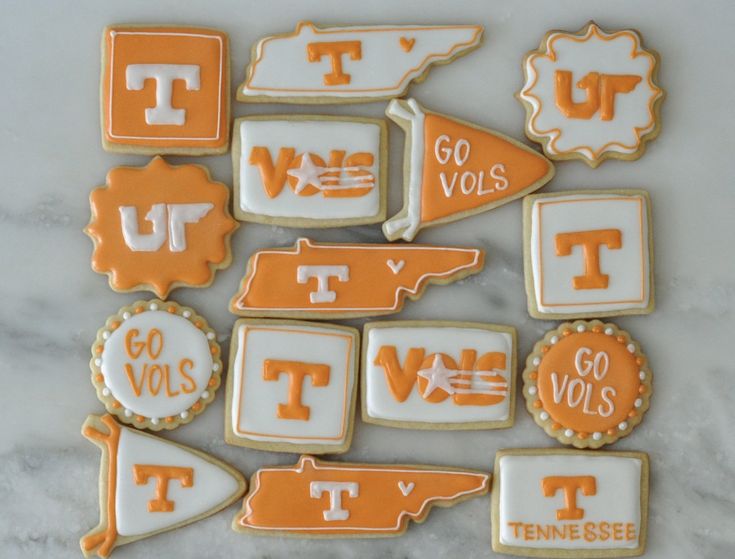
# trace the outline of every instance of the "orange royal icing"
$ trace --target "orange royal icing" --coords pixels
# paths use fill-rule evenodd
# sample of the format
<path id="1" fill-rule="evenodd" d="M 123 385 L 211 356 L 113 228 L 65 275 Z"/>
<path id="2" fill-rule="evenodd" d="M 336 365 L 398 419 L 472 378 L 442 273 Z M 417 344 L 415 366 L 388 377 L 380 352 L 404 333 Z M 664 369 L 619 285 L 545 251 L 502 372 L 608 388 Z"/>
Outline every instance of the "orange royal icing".
<path id="1" fill-rule="evenodd" d="M 541 479 L 542 491 L 545 497 L 552 497 L 560 490 L 564 492 L 565 508 L 556 510 L 557 520 L 581 520 L 584 516 L 584 509 L 578 508 L 576 499 L 578 490 L 585 496 L 591 496 L 596 494 L 596 478 L 593 476 L 549 476 Z"/>
<path id="2" fill-rule="evenodd" d="M 584 262 L 584 274 L 573 278 L 572 282 L 575 289 L 607 289 L 609 281 L 609 275 L 601 273 L 599 260 L 600 246 L 604 245 L 610 250 L 622 248 L 622 235 L 620 229 L 606 229 L 602 230 L 582 231 L 557 234 L 555 238 L 555 247 L 557 256 L 568 256 L 572 254 L 572 248 L 578 245 L 582 247 Z"/>
<path id="3" fill-rule="evenodd" d="M 109 274 L 111 288 L 122 291 L 149 289 L 164 298 L 177 285 L 203 287 L 211 283 L 215 269 L 229 266 L 230 256 L 229 236 L 238 226 L 228 212 L 229 190 L 223 183 L 212 182 L 206 169 L 198 165 L 172 166 L 157 156 L 146 167 L 116 167 L 108 173 L 106 186 L 94 189 L 90 197 L 92 218 L 85 231 L 96 242 L 91 265 L 96 272 Z"/>
<path id="4" fill-rule="evenodd" d="M 217 152 L 227 148 L 229 140 L 229 63 L 228 40 L 225 33 L 203 28 L 152 26 L 112 26 L 105 29 L 103 42 L 102 105 L 103 136 L 107 144 L 142 147 L 161 152 L 195 148 L 205 151 Z"/>
<path id="5" fill-rule="evenodd" d="M 361 60 L 362 56 L 362 41 L 337 41 L 335 42 L 313 42 L 307 44 L 307 54 L 309 62 L 319 62 L 324 55 L 330 58 L 332 70 L 330 73 L 324 75 L 324 85 L 345 85 L 351 83 L 351 76 L 343 72 L 342 61 L 342 56 L 348 56 L 350 60 Z"/>
<path id="6" fill-rule="evenodd" d="M 488 491 L 489 474 L 468 471 L 426 467 L 350 464 L 323 462 L 303 455 L 297 465 L 286 467 L 265 468 L 258 471 L 253 478 L 251 488 L 235 521 L 236 527 L 262 531 L 284 531 L 315 536 L 383 535 L 398 534 L 405 530 L 409 518 L 419 522 L 426 517 L 432 504 L 450 505 L 457 500 L 484 494 Z"/>
<path id="7" fill-rule="evenodd" d="M 546 412 L 564 428 L 583 433 L 604 432 L 617 426 L 626 420 L 639 394 L 638 389 L 640 385 L 639 370 L 635 355 L 622 343 L 613 336 L 600 332 L 585 331 L 564 337 L 548 349 L 538 367 L 538 396 Z"/>
<path id="8" fill-rule="evenodd" d="M 148 512 L 172 512 L 175 508 L 175 502 L 167 499 L 169 482 L 172 480 L 178 480 L 182 487 L 192 487 L 194 484 L 194 468 L 186 467 L 135 464 L 133 467 L 133 479 L 137 485 L 147 485 L 149 478 L 155 478 L 155 497 L 148 502 Z"/>
<path id="9" fill-rule="evenodd" d="M 477 249 L 419 245 L 389 245 L 313 243 L 307 239 L 299 239 L 295 248 L 262 250 L 251 256 L 246 274 L 238 292 L 231 301 L 230 309 L 235 314 L 265 316 L 293 315 L 306 316 L 366 316 L 399 312 L 406 296 L 417 298 L 428 282 L 448 283 L 479 271 L 484 263 L 484 251 Z"/>
<path id="10" fill-rule="evenodd" d="M 267 381 L 277 381 L 282 373 L 288 376 L 288 399 L 286 404 L 278 404 L 277 411 L 277 417 L 283 419 L 291 419 L 308 421 L 310 416 L 310 408 L 302 403 L 302 391 L 305 378 L 309 376 L 313 387 L 325 386 L 329 385 L 330 367 L 322 364 L 313 364 L 294 361 L 289 361 L 268 359 L 263 362 L 263 378 Z"/>

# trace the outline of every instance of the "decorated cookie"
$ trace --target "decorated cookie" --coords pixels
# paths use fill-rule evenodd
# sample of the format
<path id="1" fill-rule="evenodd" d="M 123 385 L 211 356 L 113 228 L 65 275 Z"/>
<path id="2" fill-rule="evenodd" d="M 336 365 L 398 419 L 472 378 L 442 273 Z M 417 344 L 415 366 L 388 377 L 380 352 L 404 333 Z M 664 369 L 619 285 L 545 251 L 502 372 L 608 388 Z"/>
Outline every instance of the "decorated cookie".
<path id="1" fill-rule="evenodd" d="M 271 451 L 323 453 L 340 453 L 348 450 L 352 437 L 358 368 L 359 334 L 356 329 L 343 326 L 284 320 L 240 319 L 235 324 L 232 337 L 226 404 L 225 441 L 231 444 Z"/>
<path id="2" fill-rule="evenodd" d="M 198 521 L 221 510 L 235 501 L 245 492 L 246 482 L 241 474 L 228 465 L 202 452 L 117 424 L 111 415 L 99 416 L 89 415 L 83 426 L 82 434 L 102 450 L 99 485 L 100 489 L 100 521 L 98 526 L 81 538 L 80 545 L 85 557 L 95 554 L 103 558 L 108 557 L 115 547 L 126 544 Z"/>
<path id="3" fill-rule="evenodd" d="M 514 449 L 499 451 L 496 456 L 492 493 L 492 547 L 495 552 L 528 557 L 579 558 L 626 557 L 643 555 L 646 543 L 649 481 L 649 462 L 647 454 L 640 452 L 583 451 L 548 449 Z"/>
<path id="4" fill-rule="evenodd" d="M 554 167 L 545 157 L 521 143 L 497 132 L 424 109 L 413 99 L 391 101 L 386 111 L 387 116 L 400 125 L 406 134 L 404 154 L 404 207 L 399 213 L 383 224 L 383 232 L 389 240 L 403 239 L 410 242 L 422 228 L 458 220 L 502 205 L 540 188 L 554 176 Z"/>
<path id="5" fill-rule="evenodd" d="M 98 333 L 92 348 L 91 379 L 98 396 L 109 412 L 125 423 L 152 430 L 171 429 L 189 422 L 213 400 L 221 378 L 222 364 L 215 332 L 207 324 L 206 320 L 190 309 L 169 301 L 152 300 L 138 302 L 120 309 L 116 314 L 109 317 Z"/>
<path id="6" fill-rule="evenodd" d="M 626 436 L 639 424 L 648 408 L 652 387 L 652 372 L 638 343 L 626 332 L 609 323 L 578 321 L 564 324 L 546 334 L 534 347 L 527 359 L 523 374 L 524 386 L 523 391 L 528 409 L 539 426 L 560 442 L 580 448 L 597 448 Z"/>
<path id="7" fill-rule="evenodd" d="M 526 133 L 528 137 L 542 144 L 545 152 L 552 160 L 581 159 L 594 168 L 608 158 L 635 160 L 643 154 L 646 142 L 656 137 L 660 129 L 660 108 L 665 92 L 655 83 L 660 59 L 655 51 L 644 49 L 639 34 L 633 30 L 607 32 L 591 22 L 578 32 L 551 31 L 543 38 L 539 50 L 528 52 L 523 62 L 526 83 L 518 96 L 526 110 Z"/>
<path id="8" fill-rule="evenodd" d="M 258 251 L 250 257 L 247 270 L 238 292 L 231 301 L 230 310 L 235 314 L 245 316 L 296 317 L 311 318 L 341 318 L 379 315 L 400 312 L 406 297 L 418 299 L 428 283 L 448 284 L 480 271 L 484 264 L 484 251 L 479 249 L 422 245 L 332 243 L 316 243 L 301 237 L 294 248 L 280 248 Z"/>
<path id="9" fill-rule="evenodd" d="M 244 117 L 235 121 L 233 147 L 233 159 L 235 190 L 235 216 L 241 220 L 297 227 L 336 227 L 380 222 L 385 219 L 386 206 L 387 128 L 385 122 L 379 119 L 301 115 Z"/>
<path id="10" fill-rule="evenodd" d="M 384 537 L 401 535 L 407 528 L 409 519 L 419 522 L 424 521 L 433 505 L 447 507 L 467 499 L 487 493 L 490 477 L 488 473 L 444 467 L 392 465 L 355 464 L 319 461 L 310 456 L 302 456 L 295 466 L 281 466 L 260 469 L 252 476 L 250 492 L 246 495 L 242 510 L 233 520 L 233 530 L 270 536 L 319 537 L 329 538 L 348 537 Z"/>
<path id="11" fill-rule="evenodd" d="M 524 201 L 524 247 L 525 273 L 529 312 L 533 317 L 546 319 L 585 318 L 652 313 L 654 308 L 653 249 L 650 200 L 647 192 L 640 190 L 596 190 L 560 192 L 528 196 Z"/>
<path id="12" fill-rule="evenodd" d="M 223 32 L 204 28 L 181 26 L 116 25 L 105 28 L 102 41 L 101 101 L 102 141 L 106 151 L 157 154 L 162 153 L 196 155 L 223 153 L 229 148 L 229 123 L 230 81 L 228 36 Z"/>
<path id="13" fill-rule="evenodd" d="M 92 191 L 90 198 L 92 217 L 85 231 L 93 240 L 92 268 L 97 272 L 109 275 L 110 288 L 122 292 L 149 290 L 164 299 L 176 286 L 205 287 L 211 284 L 216 270 L 226 268 L 231 263 L 230 236 L 239 225 L 229 214 L 229 189 L 224 184 L 212 181 L 206 168 L 199 165 L 170 165 L 160 157 L 155 157 L 146 167 L 116 167 L 108 173 L 106 184 Z"/>
<path id="14" fill-rule="evenodd" d="M 240 85 L 237 94 L 237 100 L 249 102 L 312 103 L 349 103 L 370 102 L 402 95 L 412 81 L 421 82 L 433 64 L 445 64 L 477 48 L 481 43 L 483 28 L 477 25 L 383 25 L 317 28 L 312 22 L 299 22 L 294 32 L 263 38 L 253 46 L 250 64 L 247 69 L 245 82 Z"/>
<path id="15" fill-rule="evenodd" d="M 362 376 L 362 421 L 395 427 L 423 429 L 490 429 L 512 427 L 515 407 L 516 332 L 514 328 L 489 324 L 433 321 L 390 321 L 365 324 L 364 334 Z"/>

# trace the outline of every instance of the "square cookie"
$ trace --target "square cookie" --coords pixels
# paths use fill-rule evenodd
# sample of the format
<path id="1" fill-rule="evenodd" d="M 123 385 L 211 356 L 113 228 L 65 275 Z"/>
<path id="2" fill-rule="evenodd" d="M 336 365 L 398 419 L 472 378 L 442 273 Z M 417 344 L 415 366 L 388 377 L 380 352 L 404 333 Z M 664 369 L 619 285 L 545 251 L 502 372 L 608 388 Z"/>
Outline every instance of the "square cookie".
<path id="1" fill-rule="evenodd" d="M 650 199 L 647 192 L 640 190 L 596 190 L 592 191 L 572 191 L 529 196 L 524 199 L 524 260 L 529 312 L 532 317 L 546 319 L 585 318 L 652 313 L 654 307 L 653 254 Z"/>
<path id="2" fill-rule="evenodd" d="M 229 145 L 229 51 L 227 34 L 216 30 L 194 27 L 125 25 L 114 25 L 104 29 L 102 44 L 101 102 L 102 142 L 106 151 L 153 154 L 184 154 L 193 155 L 225 153 Z"/>
<path id="3" fill-rule="evenodd" d="M 384 220 L 386 215 L 387 165 L 387 125 L 382 119 L 334 116 L 302 115 L 246 116 L 235 121 L 232 153 L 234 174 L 235 215 L 239 220 L 295 227 L 332 227 L 376 223 Z"/>
<path id="4" fill-rule="evenodd" d="M 621 557 L 642 555 L 645 550 L 647 526 L 649 475 L 648 455 L 641 452 L 612 452 L 542 449 L 513 449 L 499 451 L 496 456 L 492 492 L 492 547 L 495 552 L 532 557 L 572 558 L 577 557 Z"/>
<path id="5" fill-rule="evenodd" d="M 235 323 L 232 337 L 226 403 L 225 440 L 230 444 L 272 451 L 303 452 L 315 454 L 346 452 L 350 446 L 353 428 L 358 366 L 359 332 L 355 329 L 342 326 L 287 320 L 240 319 Z"/>
<path id="6" fill-rule="evenodd" d="M 511 327 L 480 323 L 429 321 L 392 321 L 366 324 L 363 335 L 362 378 L 362 421 L 393 427 L 417 429 L 493 429 L 512 427 L 514 417 L 516 354 L 516 331 Z"/>

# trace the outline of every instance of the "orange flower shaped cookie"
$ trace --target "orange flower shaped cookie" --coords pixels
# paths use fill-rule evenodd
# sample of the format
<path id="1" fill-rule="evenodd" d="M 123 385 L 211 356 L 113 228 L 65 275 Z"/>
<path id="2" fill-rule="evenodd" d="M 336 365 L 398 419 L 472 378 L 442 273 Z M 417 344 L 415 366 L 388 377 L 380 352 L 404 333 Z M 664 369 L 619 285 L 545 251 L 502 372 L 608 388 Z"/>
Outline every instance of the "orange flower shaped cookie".
<path id="1" fill-rule="evenodd" d="M 527 112 L 526 133 L 529 138 L 542 144 L 547 157 L 560 160 L 578 158 L 595 168 L 607 158 L 634 160 L 643 154 L 645 142 L 658 136 L 660 123 L 659 113 L 664 91 L 655 83 L 659 57 L 655 51 L 643 48 L 639 34 L 632 30 L 606 32 L 591 21 L 577 33 L 551 31 L 542 40 L 539 50 L 528 53 L 524 60 L 525 85 L 518 95 Z"/>
<path id="2" fill-rule="evenodd" d="M 596 321 L 576 321 L 562 324 L 555 330 L 550 331 L 537 343 L 528 358 L 523 375 L 526 404 L 537 424 L 558 441 L 580 448 L 597 448 L 628 435 L 641 420 L 648 407 L 652 388 L 652 372 L 640 347 L 627 332 L 619 329 L 613 324 Z"/>
<path id="3" fill-rule="evenodd" d="M 229 215 L 229 190 L 224 184 L 212 181 L 206 168 L 199 165 L 172 166 L 157 156 L 145 167 L 116 167 L 108 173 L 106 185 L 94 190 L 90 197 L 92 217 L 85 231 L 94 241 L 95 246 L 92 258 L 92 267 L 96 272 L 108 274 L 110 285 L 114 290 L 124 292 L 148 289 L 164 299 L 176 286 L 207 287 L 213 280 L 215 270 L 228 267 L 231 261 L 230 236 L 239 224 Z"/>

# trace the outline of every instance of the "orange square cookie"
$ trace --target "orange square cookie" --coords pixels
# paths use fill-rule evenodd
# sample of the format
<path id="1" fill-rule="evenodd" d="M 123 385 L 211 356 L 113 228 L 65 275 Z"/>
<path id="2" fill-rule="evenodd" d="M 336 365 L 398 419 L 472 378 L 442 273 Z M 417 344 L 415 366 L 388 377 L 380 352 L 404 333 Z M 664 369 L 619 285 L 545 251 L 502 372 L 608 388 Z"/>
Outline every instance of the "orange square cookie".
<path id="1" fill-rule="evenodd" d="M 105 150 L 118 152 L 160 154 L 165 153 L 194 155 L 224 153 L 229 146 L 229 51 L 227 34 L 219 31 L 194 27 L 115 25 L 104 29 L 102 44 L 101 102 L 102 139 Z"/>

